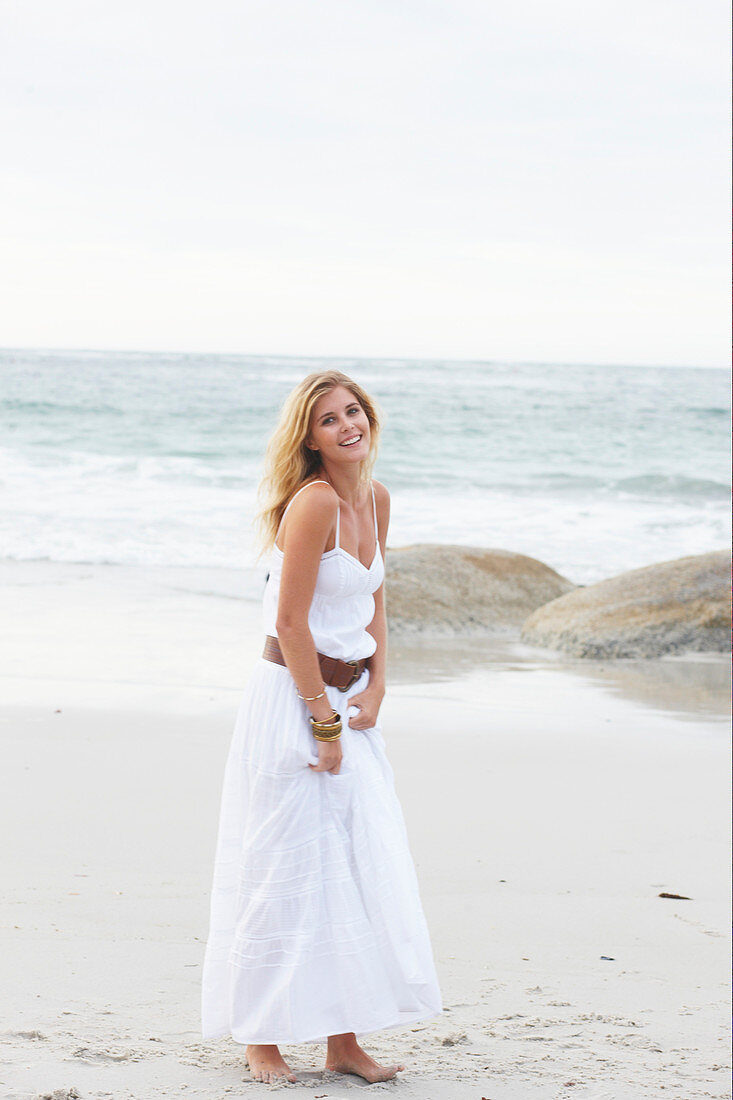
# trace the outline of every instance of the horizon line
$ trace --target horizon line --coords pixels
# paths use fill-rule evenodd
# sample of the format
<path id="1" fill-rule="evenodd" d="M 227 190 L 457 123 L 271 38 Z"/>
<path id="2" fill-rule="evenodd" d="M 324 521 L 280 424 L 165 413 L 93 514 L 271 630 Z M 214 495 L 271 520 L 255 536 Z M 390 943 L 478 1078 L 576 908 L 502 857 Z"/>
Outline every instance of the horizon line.
<path id="1" fill-rule="evenodd" d="M 96 347 L 46 347 L 26 345 L 10 346 L 0 346 L 0 354 L 8 352 L 33 352 L 56 354 L 102 354 L 131 355 L 201 356 L 224 358 L 335 361 L 351 360 L 362 362 L 437 363 L 474 364 L 490 366 L 504 365 L 513 366 L 582 366 L 594 368 L 693 369 L 730 370 L 730 364 L 673 364 L 661 362 L 611 362 L 580 360 L 550 360 L 467 357 L 451 357 L 337 354 L 290 353 L 221 351 Z"/>

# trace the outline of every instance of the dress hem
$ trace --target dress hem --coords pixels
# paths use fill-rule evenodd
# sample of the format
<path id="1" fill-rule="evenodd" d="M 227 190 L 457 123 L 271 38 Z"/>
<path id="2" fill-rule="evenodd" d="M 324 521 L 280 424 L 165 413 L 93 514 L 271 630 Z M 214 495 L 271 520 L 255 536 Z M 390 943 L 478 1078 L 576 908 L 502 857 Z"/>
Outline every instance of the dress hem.
<path id="1" fill-rule="evenodd" d="M 243 1045 L 277 1045 L 307 1043 L 323 1043 L 327 1041 L 328 1035 L 319 1034 L 306 1037 L 286 1037 L 274 1038 L 270 1037 L 242 1038 L 227 1029 L 221 1029 L 211 1033 L 202 1032 L 202 1037 L 206 1040 L 215 1040 L 230 1036 L 234 1042 Z M 435 1019 L 443 1014 L 442 1004 L 440 1008 L 418 1012 L 405 1016 L 386 1024 L 370 1025 L 361 1029 L 345 1028 L 341 1031 L 334 1031 L 329 1034 L 347 1034 L 353 1031 L 357 1037 L 373 1034 L 380 1031 L 391 1030 L 402 1026 L 406 1026 L 422 1020 Z"/>

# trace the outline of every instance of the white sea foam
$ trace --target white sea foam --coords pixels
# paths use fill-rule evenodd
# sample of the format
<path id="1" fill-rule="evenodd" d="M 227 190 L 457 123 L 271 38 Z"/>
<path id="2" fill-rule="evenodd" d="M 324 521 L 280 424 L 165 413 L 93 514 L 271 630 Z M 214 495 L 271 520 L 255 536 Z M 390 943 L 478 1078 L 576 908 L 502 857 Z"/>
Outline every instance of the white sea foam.
<path id="1" fill-rule="evenodd" d="M 311 370 L 335 366 L 352 374 L 378 398 L 386 419 L 377 474 L 393 491 L 391 546 L 428 541 L 498 547 L 536 556 L 579 584 L 652 562 L 719 548 L 729 540 L 728 388 L 725 372 L 676 369 L 354 361 L 112 353 L 0 352 L 2 450 L 0 454 L 0 553 L 9 558 L 247 569 L 257 593 L 262 566 L 255 566 L 252 521 L 264 445 L 282 399 L 297 380 Z"/>

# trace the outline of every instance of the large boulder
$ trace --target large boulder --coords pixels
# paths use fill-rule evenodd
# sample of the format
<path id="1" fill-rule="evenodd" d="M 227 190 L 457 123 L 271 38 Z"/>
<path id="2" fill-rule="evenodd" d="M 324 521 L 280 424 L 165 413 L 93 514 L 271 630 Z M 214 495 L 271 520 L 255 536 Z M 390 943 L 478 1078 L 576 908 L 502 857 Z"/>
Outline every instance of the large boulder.
<path id="1" fill-rule="evenodd" d="M 572 583 L 538 560 L 509 551 L 449 545 L 420 544 L 388 551 L 386 594 L 390 632 L 397 635 L 414 634 L 457 635 L 462 634 L 518 634 L 522 623 L 531 611 L 573 588 Z"/>
<path id="2" fill-rule="evenodd" d="M 726 549 L 701 555 L 685 557 L 633 570 L 565 594 L 533 612 L 524 623 L 520 639 L 529 644 L 560 650 L 573 656 L 593 658 L 621 658 L 654 657 L 687 651 L 726 651 L 730 644 L 730 556 Z"/>

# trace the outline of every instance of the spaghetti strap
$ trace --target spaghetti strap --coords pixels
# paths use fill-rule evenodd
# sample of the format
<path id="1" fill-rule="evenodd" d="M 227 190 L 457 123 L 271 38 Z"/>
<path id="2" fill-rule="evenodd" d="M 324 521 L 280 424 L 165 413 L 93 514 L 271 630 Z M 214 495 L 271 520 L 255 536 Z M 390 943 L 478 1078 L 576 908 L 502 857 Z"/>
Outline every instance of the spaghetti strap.
<path id="1" fill-rule="evenodd" d="M 284 511 L 279 524 L 275 542 L 276 547 L 281 525 L 292 503 L 299 494 L 313 484 L 331 484 L 323 479 L 319 479 L 305 483 L 293 494 Z M 371 485 L 371 491 L 373 506 L 374 530 L 376 543 L 378 547 L 379 539 L 376 499 L 373 483 Z M 336 528 L 335 537 L 335 549 L 340 547 L 340 502 L 337 506 Z"/>
<path id="2" fill-rule="evenodd" d="M 299 494 L 313 484 L 330 484 L 323 479 L 308 482 L 295 492 L 288 503 L 281 518 L 281 522 L 295 499 Z"/>
<path id="3" fill-rule="evenodd" d="M 274 546 L 279 550 L 281 549 L 277 546 L 277 541 L 284 518 L 292 503 L 299 494 L 313 484 L 331 484 L 323 479 L 318 479 L 313 481 L 307 482 L 303 485 L 294 493 L 283 512 L 275 538 Z M 338 545 L 338 513 L 337 516 L 337 540 L 336 545 Z"/>

